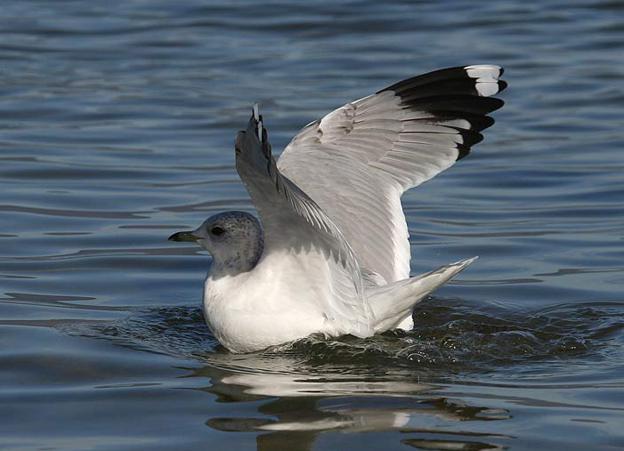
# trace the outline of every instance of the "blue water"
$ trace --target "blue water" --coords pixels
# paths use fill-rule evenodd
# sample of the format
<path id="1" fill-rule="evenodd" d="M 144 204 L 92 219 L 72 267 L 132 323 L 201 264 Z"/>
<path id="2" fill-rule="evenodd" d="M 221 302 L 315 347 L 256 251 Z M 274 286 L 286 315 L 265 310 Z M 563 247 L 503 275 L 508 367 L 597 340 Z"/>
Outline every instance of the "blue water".
<path id="1" fill-rule="evenodd" d="M 619 449 L 624 447 L 624 57 L 624 5 L 618 1 L 383 2 L 363 1 L 253 2 L 147 1 L 103 2 L 4 0 L 0 8 L 0 424 L 0 448 L 17 450 L 224 449 L 248 450 L 425 449 Z M 233 168 L 234 133 L 245 125 L 252 101 L 260 101 L 276 152 L 283 147 L 301 126 L 350 100 L 359 98 L 401 79 L 441 67 L 491 62 L 506 67 L 505 107 L 493 114 L 497 121 L 471 155 L 440 176 L 403 196 L 411 236 L 414 274 L 476 254 L 480 260 L 416 309 L 414 333 L 392 333 L 370 339 L 308 340 L 260 354 L 241 356 L 226 353 L 205 328 L 199 307 L 203 278 L 211 259 L 198 250 L 165 241 L 172 232 L 199 224 L 207 216 L 226 209 L 254 210 Z"/>

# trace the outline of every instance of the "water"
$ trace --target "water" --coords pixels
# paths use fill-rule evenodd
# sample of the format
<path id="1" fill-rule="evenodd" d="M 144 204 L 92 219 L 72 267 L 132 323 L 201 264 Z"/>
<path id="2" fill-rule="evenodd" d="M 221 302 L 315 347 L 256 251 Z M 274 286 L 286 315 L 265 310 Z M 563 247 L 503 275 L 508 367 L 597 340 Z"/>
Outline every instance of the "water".
<path id="1" fill-rule="evenodd" d="M 624 156 L 624 77 L 622 3 L 607 1 L 549 2 L 375 2 L 371 1 L 286 3 L 166 1 L 88 2 L 3 1 L 0 30 L 0 447 L 7 449 L 259 449 L 264 450 L 405 449 L 616 449 L 624 447 L 624 265 Z M 493 62 L 507 67 L 506 107 L 495 113 L 497 122 L 469 158 L 403 198 L 412 237 L 413 273 L 420 273 L 458 259 L 480 254 L 480 260 L 416 309 L 414 333 L 393 332 L 366 340 L 311 338 L 254 355 L 231 355 L 219 346 L 204 325 L 199 308 L 202 280 L 211 260 L 196 249 L 166 242 L 169 233 L 199 224 L 206 216 L 230 208 L 253 210 L 233 168 L 233 134 L 245 125 L 252 101 L 260 101 L 275 149 L 281 149 L 301 126 L 337 106 L 409 76 L 444 66 Z"/>

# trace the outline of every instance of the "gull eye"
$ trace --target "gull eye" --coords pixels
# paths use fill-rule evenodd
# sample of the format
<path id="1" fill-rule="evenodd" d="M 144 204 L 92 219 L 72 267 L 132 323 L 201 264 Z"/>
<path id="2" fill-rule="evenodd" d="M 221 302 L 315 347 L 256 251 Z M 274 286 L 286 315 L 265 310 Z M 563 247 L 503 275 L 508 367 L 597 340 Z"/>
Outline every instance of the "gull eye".
<path id="1" fill-rule="evenodd" d="M 225 233 L 225 231 L 223 228 L 216 226 L 210 230 L 210 233 L 214 235 L 219 236 Z"/>

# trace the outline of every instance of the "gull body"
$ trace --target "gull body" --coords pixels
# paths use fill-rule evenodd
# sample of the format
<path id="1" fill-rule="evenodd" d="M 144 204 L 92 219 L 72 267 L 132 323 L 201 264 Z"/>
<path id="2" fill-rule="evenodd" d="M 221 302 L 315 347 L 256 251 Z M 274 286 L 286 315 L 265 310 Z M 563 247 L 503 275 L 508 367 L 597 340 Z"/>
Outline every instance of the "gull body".
<path id="1" fill-rule="evenodd" d="M 359 335 L 359 329 L 354 327 L 351 320 L 330 319 L 322 307 L 331 301 L 332 294 L 326 282 L 328 275 L 308 263 L 306 254 L 273 254 L 260 261 L 253 271 L 220 277 L 209 273 L 204 283 L 203 309 L 207 324 L 220 343 L 232 352 L 251 352 L 264 349 L 273 345 L 290 342 L 317 333 L 329 336 L 338 336 L 350 333 Z M 406 319 L 411 320 L 411 310 L 421 299 L 470 264 L 474 258 L 450 265 L 409 284 L 401 294 L 394 290 L 378 293 L 372 288 L 367 294 L 380 304 L 377 310 L 381 314 L 371 322 L 371 333 L 360 336 L 365 336 L 395 328 L 411 329 L 411 321 L 402 326 Z M 399 304 L 402 300 L 404 305 L 391 314 L 389 309 L 385 309 L 384 300 L 386 304 Z"/>
<path id="2" fill-rule="evenodd" d="M 494 123 L 486 114 L 502 106 L 502 101 L 489 97 L 504 89 L 505 83 L 499 79 L 503 69 L 490 64 L 446 69 L 404 80 L 372 95 L 347 104 L 305 127 L 289 144 L 278 161 L 273 158 L 267 132 L 255 106 L 246 130 L 238 133 L 236 141 L 236 168 L 254 203 L 260 219 L 246 212 L 226 212 L 213 216 L 193 231 L 179 232 L 169 238 L 175 241 L 195 241 L 214 256 L 204 284 L 203 307 L 206 321 L 216 338 L 231 352 L 251 352 L 317 334 L 336 336 L 347 334 L 364 337 L 395 328 L 411 329 L 413 306 L 474 261 L 474 257 L 445 266 L 426 274 L 410 278 L 410 247 L 407 226 L 399 199 L 404 191 L 426 181 L 467 154 L 471 145 L 481 140 L 480 132 Z"/>

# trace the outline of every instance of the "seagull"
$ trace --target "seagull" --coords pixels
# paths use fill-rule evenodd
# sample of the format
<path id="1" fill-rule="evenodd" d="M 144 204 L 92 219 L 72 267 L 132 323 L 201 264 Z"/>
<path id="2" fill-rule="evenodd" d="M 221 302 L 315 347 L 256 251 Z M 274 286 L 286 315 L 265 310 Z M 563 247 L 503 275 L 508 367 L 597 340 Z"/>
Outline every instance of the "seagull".
<path id="1" fill-rule="evenodd" d="M 401 194 L 433 177 L 467 155 L 472 145 L 482 140 L 481 131 L 495 123 L 487 114 L 502 107 L 504 101 L 492 97 L 507 86 L 500 78 L 504 69 L 495 65 L 473 65 L 443 69 L 406 79 L 366 97 L 348 103 L 304 127 L 286 147 L 277 161 L 273 155 L 266 128 L 255 104 L 246 129 L 237 133 L 235 144 L 236 169 L 260 217 L 238 211 L 221 212 L 207 219 L 195 230 L 178 232 L 168 238 L 173 241 L 194 241 L 214 258 L 204 283 L 203 310 L 208 327 L 223 346 L 233 353 L 254 352 L 316 334 L 333 337 L 349 334 L 362 338 L 396 328 L 413 329 L 412 311 L 415 305 L 474 261 L 476 257 L 456 262 L 415 277 L 410 277 L 410 247 L 408 230 L 401 204 Z"/>

